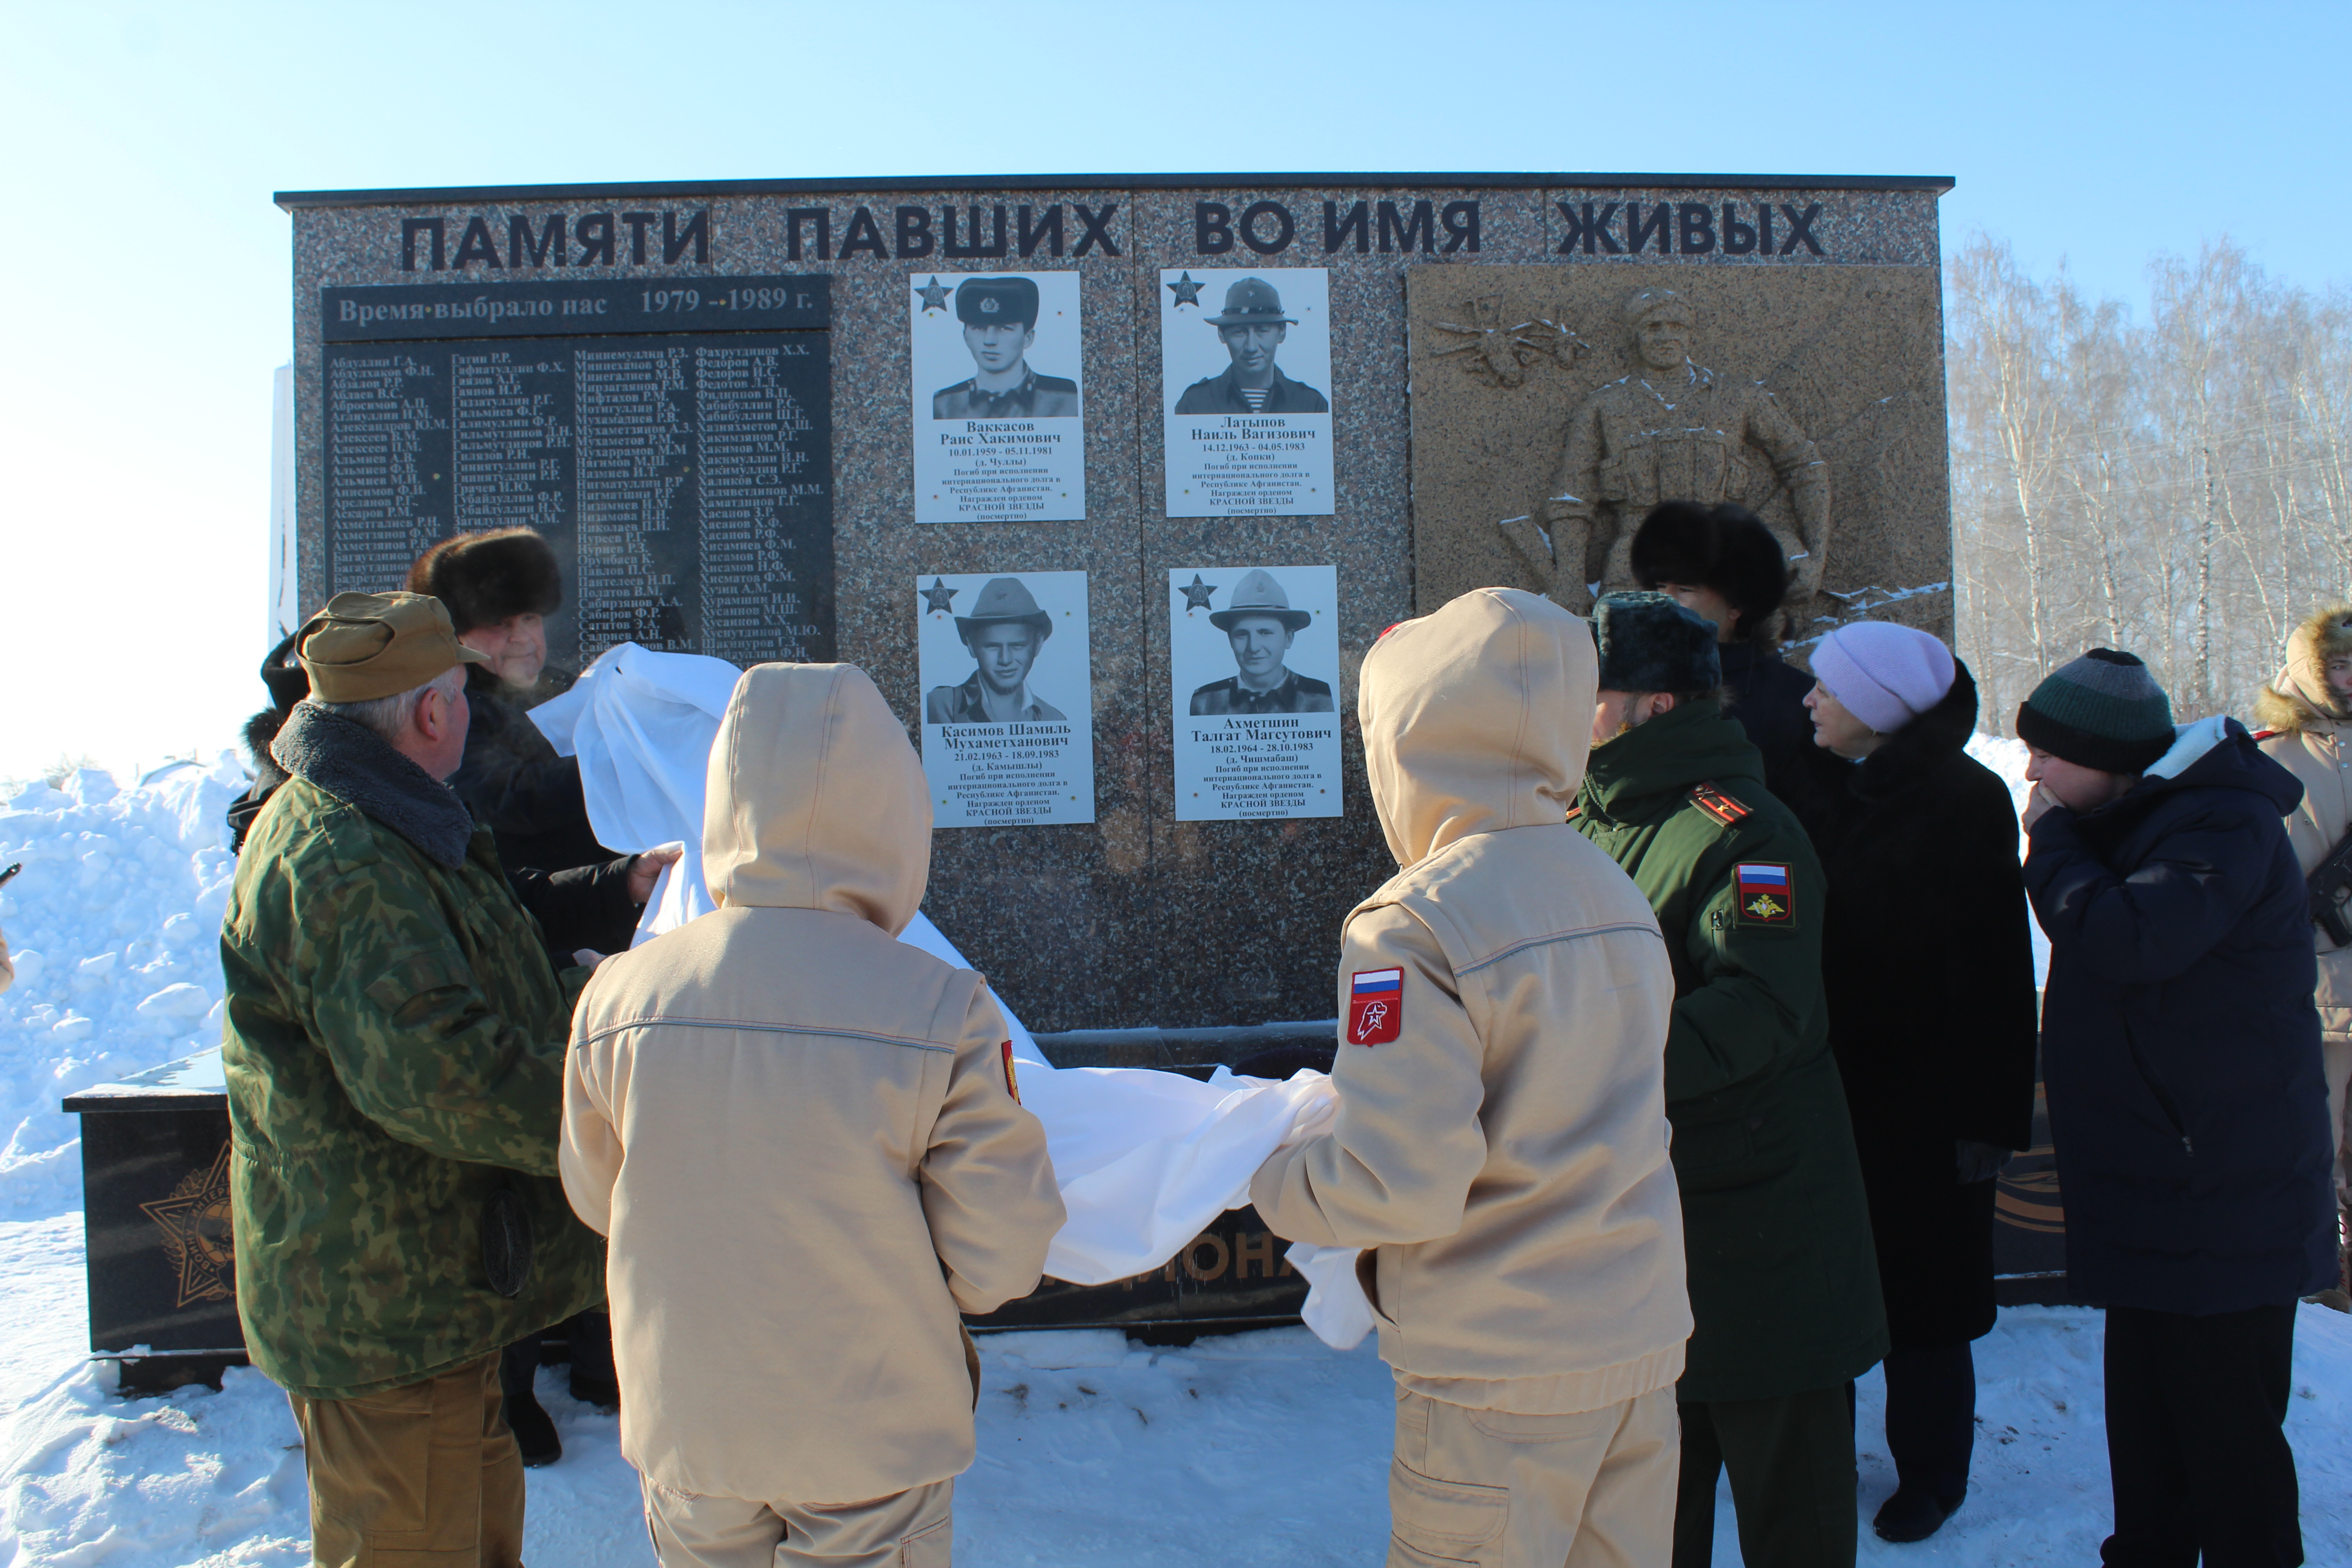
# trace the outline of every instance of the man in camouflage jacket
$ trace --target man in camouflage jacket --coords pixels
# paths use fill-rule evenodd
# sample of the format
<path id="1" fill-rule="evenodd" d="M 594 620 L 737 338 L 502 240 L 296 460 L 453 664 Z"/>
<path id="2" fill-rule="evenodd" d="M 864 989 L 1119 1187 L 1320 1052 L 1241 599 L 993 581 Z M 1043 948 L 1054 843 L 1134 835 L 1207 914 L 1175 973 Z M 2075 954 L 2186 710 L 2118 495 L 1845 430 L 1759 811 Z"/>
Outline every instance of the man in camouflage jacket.
<path id="1" fill-rule="evenodd" d="M 300 643 L 313 696 L 295 708 L 271 749 L 290 777 L 253 825 L 221 937 L 227 997 L 224 1047 L 233 1139 L 232 1189 L 240 1318 L 254 1364 L 287 1389 L 305 1441 L 316 1563 L 365 1565 L 385 1553 L 481 1568 L 519 1565 L 524 1504 L 521 1466 L 499 1408 L 499 1348 L 602 1299 L 603 1244 L 572 1216 L 556 1175 L 561 1082 L 570 1011 L 587 970 L 553 970 L 535 923 L 512 898 L 492 842 L 442 782 L 457 764 L 467 727 L 462 666 L 474 662 L 436 598 L 338 595 Z"/>

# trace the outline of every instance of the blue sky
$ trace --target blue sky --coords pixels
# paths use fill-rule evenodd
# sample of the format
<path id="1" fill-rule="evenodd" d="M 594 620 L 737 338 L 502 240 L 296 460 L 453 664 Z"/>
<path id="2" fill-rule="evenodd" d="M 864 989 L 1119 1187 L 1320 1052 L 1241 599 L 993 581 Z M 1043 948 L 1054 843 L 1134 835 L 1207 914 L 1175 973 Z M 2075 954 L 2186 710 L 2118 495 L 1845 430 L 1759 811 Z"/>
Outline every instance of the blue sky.
<path id="1" fill-rule="evenodd" d="M 70 750 L 119 767 L 226 741 L 260 696 L 272 368 L 289 355 L 289 221 L 268 200 L 275 189 L 810 175 L 1296 170 L 1521 170 L 1952 174 L 1959 183 L 1942 205 L 1948 249 L 1978 226 L 2011 241 L 2033 269 L 2066 263 L 2090 289 L 2138 300 L 2147 258 L 2228 234 L 2279 279 L 2317 289 L 2352 277 L 2352 204 L 2337 187 L 2346 137 L 2338 73 L 2352 40 L 2352 5 L 48 5 L 0 12 L 0 132 L 9 232 L 0 259 L 11 315 L 0 397 L 0 777 L 22 776 Z"/>

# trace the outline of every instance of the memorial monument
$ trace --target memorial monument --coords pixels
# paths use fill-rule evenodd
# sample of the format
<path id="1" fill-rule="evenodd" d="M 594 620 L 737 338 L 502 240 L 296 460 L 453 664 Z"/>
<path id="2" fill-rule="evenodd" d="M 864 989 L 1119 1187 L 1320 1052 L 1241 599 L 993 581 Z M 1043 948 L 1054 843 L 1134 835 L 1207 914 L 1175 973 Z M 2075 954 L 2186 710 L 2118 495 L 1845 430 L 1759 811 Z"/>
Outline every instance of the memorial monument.
<path id="1" fill-rule="evenodd" d="M 1937 179 L 1527 174 L 1256 175 L 719 183 L 280 194 L 292 220 L 299 601 L 396 584 L 417 552 L 452 532 L 528 522 L 555 543 L 567 580 L 550 658 L 576 667 L 624 640 L 734 660 L 845 658 L 866 668 L 926 751 L 940 826 L 926 910 L 1037 1030 L 1226 1026 L 1332 1017 L 1338 922 L 1392 870 L 1368 795 L 1353 716 L 1357 665 L 1383 627 L 1482 584 L 1534 587 L 1580 611 L 1593 584 L 1622 579 L 1628 527 L 1652 498 L 1741 499 L 1784 538 L 1801 579 L 1787 633 L 1794 654 L 1830 623 L 1867 614 L 1950 630 Z M 1331 689 L 1331 700 L 1192 702 L 1203 687 L 1259 679 L 1246 658 Z M 926 700 L 976 681 L 980 625 L 1052 630 L 995 637 L 1006 702 Z"/>

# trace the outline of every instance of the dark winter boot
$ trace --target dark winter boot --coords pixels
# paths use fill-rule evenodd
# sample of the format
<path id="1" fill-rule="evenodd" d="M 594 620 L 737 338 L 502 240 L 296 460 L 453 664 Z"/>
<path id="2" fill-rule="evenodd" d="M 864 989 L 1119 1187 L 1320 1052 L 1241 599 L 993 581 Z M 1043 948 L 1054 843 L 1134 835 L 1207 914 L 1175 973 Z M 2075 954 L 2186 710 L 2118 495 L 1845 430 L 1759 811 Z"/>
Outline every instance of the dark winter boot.
<path id="1" fill-rule="evenodd" d="M 516 1437 L 522 1462 L 528 1468 L 551 1465 L 562 1458 L 562 1442 L 551 1419 L 536 1398 L 534 1381 L 541 1356 L 540 1341 L 535 1336 L 508 1347 L 500 1356 L 500 1379 L 504 1416 Z"/>
<path id="2" fill-rule="evenodd" d="M 577 1315 L 567 1324 L 571 1353 L 570 1391 L 574 1398 L 609 1412 L 617 1410 L 620 1399 L 613 1352 L 609 1313 L 585 1312 Z"/>
<path id="3" fill-rule="evenodd" d="M 1948 1506 L 1920 1489 L 1900 1489 L 1884 1503 L 1874 1520 L 1874 1529 L 1881 1538 L 1893 1542 L 1908 1543 L 1925 1540 L 1937 1533 L 1959 1505 L 1957 1500 Z"/>

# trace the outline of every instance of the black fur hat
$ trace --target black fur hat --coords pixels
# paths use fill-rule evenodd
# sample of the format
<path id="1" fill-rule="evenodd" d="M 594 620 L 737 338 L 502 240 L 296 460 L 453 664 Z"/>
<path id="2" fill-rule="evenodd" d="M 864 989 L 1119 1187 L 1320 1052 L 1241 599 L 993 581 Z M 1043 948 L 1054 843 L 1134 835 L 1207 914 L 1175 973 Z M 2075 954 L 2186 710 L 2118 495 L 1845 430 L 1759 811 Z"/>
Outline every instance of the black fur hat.
<path id="1" fill-rule="evenodd" d="M 458 635 L 523 614 L 551 615 L 562 602 L 561 573 L 555 552 L 542 536 L 526 526 L 457 535 L 431 547 L 410 569 L 405 585 L 408 592 L 433 595 L 445 603 Z"/>
<path id="2" fill-rule="evenodd" d="M 1621 592 L 1604 595 L 1597 602 L 1592 627 L 1598 652 L 1598 689 L 1633 692 L 1663 692 L 1681 696 L 1711 691 L 1722 684 L 1721 664 L 1714 625 L 1664 595 L 1647 592 Z"/>
<path id="3" fill-rule="evenodd" d="M 1652 509 L 1641 524 L 1631 547 L 1631 565 L 1636 580 L 1646 590 L 1664 583 L 1708 587 L 1740 613 L 1733 639 L 1745 641 L 1767 633 L 1769 621 L 1784 599 L 1792 577 L 1781 542 L 1752 510 L 1730 503 L 1708 507 L 1687 501 L 1667 501 Z"/>

